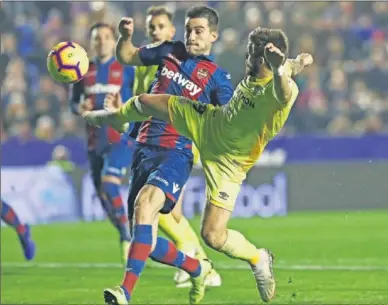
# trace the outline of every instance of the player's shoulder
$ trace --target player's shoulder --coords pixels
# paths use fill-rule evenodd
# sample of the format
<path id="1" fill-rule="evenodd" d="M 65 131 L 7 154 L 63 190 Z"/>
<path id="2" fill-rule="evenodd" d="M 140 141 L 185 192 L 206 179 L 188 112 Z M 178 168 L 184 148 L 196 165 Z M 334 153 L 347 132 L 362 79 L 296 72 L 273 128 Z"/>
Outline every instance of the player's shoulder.
<path id="1" fill-rule="evenodd" d="M 187 52 L 185 44 L 181 41 L 177 40 L 172 40 L 174 41 L 167 41 L 171 47 L 172 49 L 172 53 L 177 57 L 181 59 L 183 59 L 187 58 Z"/>
<path id="2" fill-rule="evenodd" d="M 221 78 L 222 79 L 231 80 L 231 75 L 228 71 L 216 64 L 217 68 L 216 70 L 217 76 Z"/>
<path id="3" fill-rule="evenodd" d="M 148 44 L 144 46 L 144 48 L 149 49 L 166 46 L 170 46 L 174 47 L 182 45 L 184 46 L 184 43 L 182 41 L 172 40 L 168 40 L 164 41 L 161 41 Z"/>
<path id="4" fill-rule="evenodd" d="M 218 65 L 213 59 L 214 58 L 210 56 L 206 56 L 208 57 L 205 57 L 197 63 L 198 69 L 199 72 L 204 73 L 210 74 L 211 78 L 216 81 L 229 81 L 231 80 L 231 76 L 229 72 L 228 72 L 223 68 Z"/>

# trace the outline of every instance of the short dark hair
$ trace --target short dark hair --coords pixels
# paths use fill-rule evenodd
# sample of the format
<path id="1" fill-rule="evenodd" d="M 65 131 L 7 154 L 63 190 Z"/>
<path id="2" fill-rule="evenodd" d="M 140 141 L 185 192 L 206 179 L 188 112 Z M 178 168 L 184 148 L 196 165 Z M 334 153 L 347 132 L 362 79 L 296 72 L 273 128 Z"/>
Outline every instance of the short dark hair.
<path id="1" fill-rule="evenodd" d="M 99 23 L 96 23 L 92 26 L 91 27 L 89 31 L 89 35 L 90 37 L 92 33 L 95 29 L 106 28 L 110 29 L 114 37 L 117 38 L 117 33 L 115 27 L 114 27 L 110 24 L 102 22 L 97 22 Z"/>
<path id="2" fill-rule="evenodd" d="M 218 12 L 214 9 L 210 7 L 206 6 L 194 6 L 188 10 L 186 14 L 186 18 L 204 18 L 208 20 L 209 26 L 214 31 L 218 29 L 219 20 L 219 16 Z"/>
<path id="3" fill-rule="evenodd" d="M 148 8 L 146 16 L 152 16 L 152 17 L 165 15 L 170 20 L 168 21 L 173 22 L 173 13 L 170 11 L 165 7 L 161 5 L 157 6 L 152 6 Z"/>
<path id="4" fill-rule="evenodd" d="M 265 47 L 268 43 L 272 43 L 276 47 L 285 54 L 285 61 L 288 57 L 288 38 L 282 30 L 278 29 L 258 28 L 254 30 L 249 34 L 248 43 L 248 54 L 251 58 L 251 60 L 256 61 L 262 56 L 265 60 L 264 53 Z M 253 69 L 258 64 L 250 63 Z M 269 64 L 266 62 L 267 66 Z"/>

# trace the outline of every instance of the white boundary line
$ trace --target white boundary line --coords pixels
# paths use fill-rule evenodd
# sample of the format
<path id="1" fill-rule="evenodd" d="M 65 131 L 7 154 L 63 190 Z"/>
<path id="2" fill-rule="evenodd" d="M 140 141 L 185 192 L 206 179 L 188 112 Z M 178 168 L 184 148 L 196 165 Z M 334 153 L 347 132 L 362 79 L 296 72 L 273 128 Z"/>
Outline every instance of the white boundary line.
<path id="1" fill-rule="evenodd" d="M 69 263 L 51 262 L 53 263 L 46 262 L 42 263 L 26 262 L 1 262 L 1 268 L 32 268 L 53 269 L 76 268 L 89 269 L 98 268 L 102 269 L 119 268 L 123 268 L 121 264 L 113 263 Z M 273 269 L 286 270 L 317 271 L 384 271 L 388 272 L 388 266 L 353 266 L 339 265 L 333 266 L 327 265 L 297 265 L 275 264 Z M 222 263 L 216 265 L 216 268 L 222 270 L 239 270 L 248 269 L 249 266 L 237 264 L 228 264 Z M 146 266 L 152 268 L 160 269 L 169 268 L 171 267 L 155 263 L 151 263 Z"/>

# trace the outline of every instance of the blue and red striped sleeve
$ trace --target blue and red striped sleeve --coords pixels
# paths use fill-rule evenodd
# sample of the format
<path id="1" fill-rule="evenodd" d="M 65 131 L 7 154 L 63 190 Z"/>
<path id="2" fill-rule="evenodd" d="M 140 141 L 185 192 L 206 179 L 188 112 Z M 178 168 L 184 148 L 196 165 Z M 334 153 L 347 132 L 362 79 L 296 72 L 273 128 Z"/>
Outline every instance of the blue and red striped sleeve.
<path id="1" fill-rule="evenodd" d="M 163 62 L 163 58 L 168 54 L 173 52 L 174 48 L 178 42 L 174 41 L 164 41 L 166 42 L 156 43 L 144 46 L 139 49 L 139 56 L 142 63 L 146 66 L 157 65 L 161 65 Z"/>

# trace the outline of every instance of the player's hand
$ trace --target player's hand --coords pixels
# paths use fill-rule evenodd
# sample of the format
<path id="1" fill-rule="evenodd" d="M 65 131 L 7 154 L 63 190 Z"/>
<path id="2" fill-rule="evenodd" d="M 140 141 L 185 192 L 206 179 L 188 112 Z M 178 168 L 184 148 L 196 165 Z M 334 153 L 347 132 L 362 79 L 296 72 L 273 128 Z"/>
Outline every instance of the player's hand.
<path id="1" fill-rule="evenodd" d="M 82 116 L 88 124 L 89 125 L 93 127 L 100 127 L 101 125 L 101 121 L 100 123 L 99 117 L 96 112 L 97 111 L 86 111 L 82 113 Z"/>
<path id="2" fill-rule="evenodd" d="M 300 53 L 297 57 L 296 59 L 300 61 L 301 65 L 304 67 L 306 67 L 312 64 L 313 62 L 313 58 L 311 54 L 307 53 Z"/>
<path id="3" fill-rule="evenodd" d="M 119 109 L 122 105 L 122 98 L 120 93 L 110 93 L 108 94 L 107 94 L 104 100 L 104 109 L 110 111 Z"/>
<path id="4" fill-rule="evenodd" d="M 265 46 L 264 53 L 265 59 L 267 60 L 273 70 L 275 70 L 279 68 L 283 63 L 285 58 L 285 54 L 283 53 L 276 47 L 271 43 L 269 43 Z"/>
<path id="5" fill-rule="evenodd" d="M 86 98 L 83 102 L 79 104 L 78 109 L 79 113 L 82 114 L 86 111 L 94 110 L 93 109 L 94 107 L 93 102 L 91 98 Z"/>
<path id="6" fill-rule="evenodd" d="M 123 36 L 125 38 L 131 38 L 133 34 L 134 30 L 134 23 L 133 18 L 127 17 L 123 17 L 120 21 L 118 26 L 118 30 L 122 37 Z"/>

